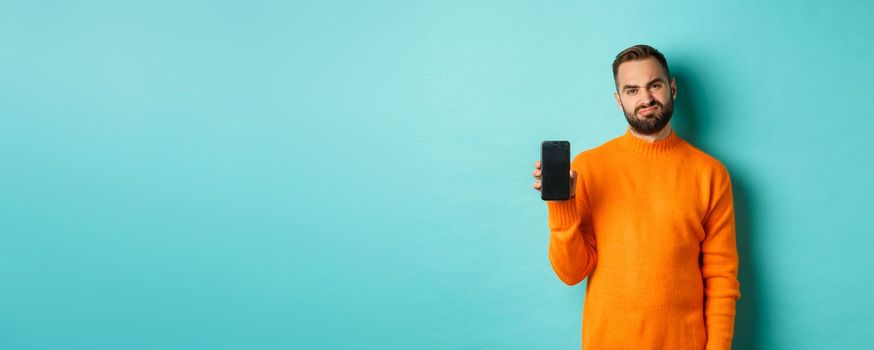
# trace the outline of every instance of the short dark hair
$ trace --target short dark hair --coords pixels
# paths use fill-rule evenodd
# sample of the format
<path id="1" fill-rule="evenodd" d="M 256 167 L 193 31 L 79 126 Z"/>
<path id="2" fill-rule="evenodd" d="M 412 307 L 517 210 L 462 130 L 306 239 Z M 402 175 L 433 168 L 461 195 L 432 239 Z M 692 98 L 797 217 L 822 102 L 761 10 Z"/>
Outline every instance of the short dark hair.
<path id="1" fill-rule="evenodd" d="M 628 48 L 620 52 L 616 57 L 612 65 L 614 80 L 615 82 L 618 73 L 618 69 L 621 64 L 628 61 L 646 59 L 644 58 L 652 57 L 656 58 L 660 63 L 664 69 L 669 79 L 671 77 L 667 62 L 663 54 L 656 49 L 650 46 L 642 44 L 640 44 Z"/>

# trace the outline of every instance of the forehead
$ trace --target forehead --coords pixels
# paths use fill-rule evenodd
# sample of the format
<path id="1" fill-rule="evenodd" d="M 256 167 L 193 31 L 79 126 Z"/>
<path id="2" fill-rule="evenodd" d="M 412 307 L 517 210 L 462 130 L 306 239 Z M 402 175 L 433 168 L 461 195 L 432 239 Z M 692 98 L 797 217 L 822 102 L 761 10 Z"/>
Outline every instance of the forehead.
<path id="1" fill-rule="evenodd" d="M 662 78 L 668 80 L 667 74 L 657 59 L 653 57 L 649 57 L 641 60 L 635 60 L 623 62 L 618 68 L 616 80 L 619 87 L 626 84 L 635 85 L 642 85 L 656 78 Z"/>

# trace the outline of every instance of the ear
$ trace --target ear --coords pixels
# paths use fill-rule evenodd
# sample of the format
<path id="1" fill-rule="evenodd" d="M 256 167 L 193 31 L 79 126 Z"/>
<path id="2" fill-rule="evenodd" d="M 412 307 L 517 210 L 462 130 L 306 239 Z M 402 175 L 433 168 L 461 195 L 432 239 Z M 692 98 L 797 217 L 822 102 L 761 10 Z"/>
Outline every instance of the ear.
<path id="1" fill-rule="evenodd" d="M 671 84 L 671 90 L 672 100 L 675 100 L 677 95 L 676 80 L 674 76 L 673 78 L 672 76 L 670 86 Z"/>
<path id="2" fill-rule="evenodd" d="M 620 100 L 619 94 L 618 92 L 614 92 L 614 97 L 617 103 L 618 106 L 621 110 L 623 108 L 621 102 L 621 98 Z"/>

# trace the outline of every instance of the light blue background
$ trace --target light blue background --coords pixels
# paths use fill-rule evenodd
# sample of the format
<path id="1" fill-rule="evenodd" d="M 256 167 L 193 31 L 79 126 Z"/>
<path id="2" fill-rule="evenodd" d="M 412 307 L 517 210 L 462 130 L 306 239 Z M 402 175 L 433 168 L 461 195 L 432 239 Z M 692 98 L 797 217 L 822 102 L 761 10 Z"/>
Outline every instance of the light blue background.
<path id="1" fill-rule="evenodd" d="M 734 349 L 874 349 L 871 204 L 874 174 L 872 104 L 873 5 L 848 1 L 649 2 L 259 2 L 245 1 L 35 2 L 0 3 L 0 170 L 0 349 L 579 349 L 584 283 L 568 288 L 556 278 L 547 260 L 546 208 L 531 186 L 531 172 L 541 139 L 569 139 L 575 154 L 621 134 L 627 125 L 612 97 L 611 59 L 623 48 L 642 42 L 665 53 L 680 88 L 674 120 L 679 134 L 726 163 L 734 182 L 742 272 Z"/>

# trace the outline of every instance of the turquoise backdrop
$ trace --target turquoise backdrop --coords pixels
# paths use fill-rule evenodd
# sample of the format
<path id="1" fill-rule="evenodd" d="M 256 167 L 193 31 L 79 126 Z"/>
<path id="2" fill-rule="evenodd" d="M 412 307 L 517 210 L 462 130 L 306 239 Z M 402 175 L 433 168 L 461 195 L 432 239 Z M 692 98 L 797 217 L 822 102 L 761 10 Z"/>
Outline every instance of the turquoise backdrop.
<path id="1" fill-rule="evenodd" d="M 874 331 L 872 199 L 874 195 L 872 55 L 874 51 L 874 4 L 849 1 L 633 1 L 548 1 L 310 2 L 244 1 L 4 1 L 0 6 L 0 338 L 1 349 L 579 349 L 585 282 L 569 288 L 554 275 L 547 259 L 546 207 L 530 185 L 541 139 L 569 139 L 575 154 L 620 135 L 627 125 L 613 99 L 612 60 L 620 50 L 642 42 L 663 51 L 679 84 L 675 124 L 680 135 L 727 164 L 735 188 L 742 297 L 739 302 L 734 349 L 873 349 Z"/>

